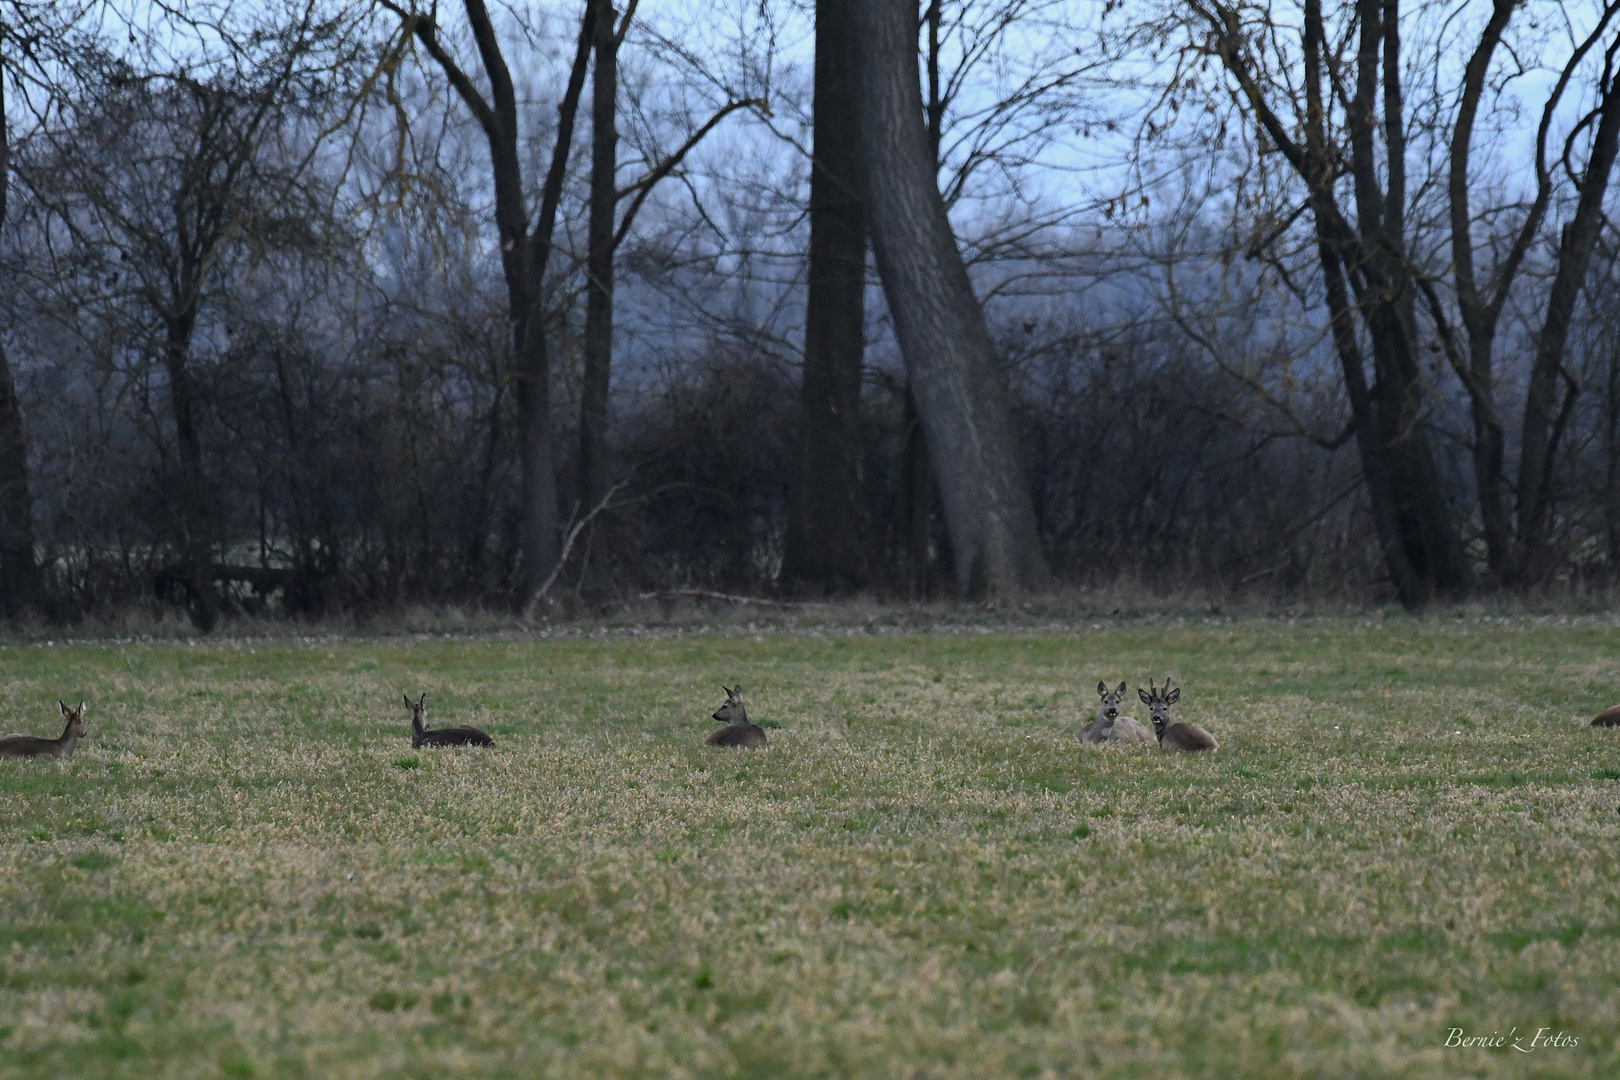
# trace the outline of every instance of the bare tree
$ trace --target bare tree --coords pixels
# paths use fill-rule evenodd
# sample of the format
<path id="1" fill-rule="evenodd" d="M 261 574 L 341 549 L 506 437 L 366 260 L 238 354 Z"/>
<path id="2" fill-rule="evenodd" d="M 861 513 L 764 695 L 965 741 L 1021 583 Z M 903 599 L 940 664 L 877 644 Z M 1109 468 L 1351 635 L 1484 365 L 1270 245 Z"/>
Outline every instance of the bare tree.
<path id="1" fill-rule="evenodd" d="M 606 443 L 612 353 L 614 249 L 618 201 L 617 180 L 618 136 L 617 132 L 618 54 L 634 14 L 635 0 L 631 0 L 620 24 L 610 0 L 590 0 L 595 21 L 592 49 L 592 140 L 586 273 L 586 320 L 583 346 L 584 366 L 581 392 L 578 490 L 581 506 L 589 508 L 601 502 L 611 480 Z"/>
<path id="2" fill-rule="evenodd" d="M 0 335 L 0 610 L 11 616 L 42 599 L 40 572 L 36 557 L 26 431 L 4 338 Z M 69 31 L 79 16 L 73 5 L 38 4 L 20 0 L 8 0 L 0 6 L 0 229 L 6 224 L 11 173 L 11 132 L 6 100 L 7 82 L 20 85 L 26 75 L 34 75 L 37 90 L 43 67 L 72 61 L 67 42 Z"/>
<path id="3" fill-rule="evenodd" d="M 1533 581 L 1542 570 L 1554 462 L 1579 385 L 1568 373 L 1565 357 L 1576 301 L 1585 283 L 1604 215 L 1604 201 L 1620 144 L 1620 71 L 1616 71 L 1616 55 L 1620 48 L 1620 33 L 1614 33 L 1603 49 L 1603 64 L 1595 89 L 1598 101 L 1566 138 L 1561 164 L 1578 194 L 1574 214 L 1560 231 L 1555 270 L 1531 368 L 1523 415 L 1516 507 L 1517 558 L 1508 570 L 1508 582 Z M 1580 58 L 1601 41 L 1620 4 L 1606 4 L 1595 30 L 1578 46 L 1548 101 L 1538 136 L 1538 204 L 1545 206 L 1547 122 Z M 1593 129 L 1583 170 L 1575 164 L 1576 143 L 1585 129 Z M 1569 383 L 1563 404 L 1554 412 L 1555 393 L 1560 376 Z M 1463 211 L 1453 210 L 1453 223 L 1467 230 L 1466 202 Z M 1489 364 L 1489 341 L 1482 332 L 1481 351 Z"/>
<path id="4" fill-rule="evenodd" d="M 3 340 L 0 336 L 0 608 L 12 616 L 38 596 L 39 574 L 35 553 L 32 500 L 29 486 L 28 447 L 12 372 Z M 8 77 L 6 54 L 11 43 L 10 27 L 0 24 L 0 228 L 5 224 L 10 176 L 10 145 L 5 93 Z"/>
<path id="5" fill-rule="evenodd" d="M 1397 0 L 1363 0 L 1343 9 L 1344 23 L 1331 26 L 1318 0 L 1305 0 L 1297 43 L 1275 12 L 1224 2 L 1199 2 L 1170 20 L 1189 28 L 1192 38 L 1165 99 L 1194 93 L 1205 57 L 1218 57 L 1251 121 L 1304 185 L 1316 228 L 1319 264 L 1371 496 L 1396 588 L 1407 604 L 1418 605 L 1433 591 L 1456 593 L 1470 578 L 1425 436 L 1428 395 L 1417 359 L 1424 334 L 1420 310 L 1467 396 L 1473 431 L 1471 452 L 1488 575 L 1493 582 L 1529 582 L 1541 575 L 1554 460 L 1578 391 L 1565 357 L 1571 318 L 1588 269 L 1620 132 L 1620 90 L 1615 86 L 1616 3 L 1593 9 L 1585 30 L 1571 29 L 1570 49 L 1540 103 L 1532 186 L 1501 201 L 1502 174 L 1475 159 L 1484 109 L 1511 120 L 1519 103 L 1500 99 L 1510 74 L 1536 62 L 1534 19 L 1527 40 L 1515 46 L 1506 38 L 1522 5 L 1496 1 L 1481 24 L 1456 23 L 1470 50 L 1453 98 L 1442 88 L 1453 75 L 1445 59 L 1454 47 L 1443 32 L 1416 73 L 1434 90 L 1408 102 L 1409 55 L 1401 35 L 1405 14 Z M 1510 490 L 1498 347 L 1504 316 L 1528 266 L 1542 272 L 1534 252 L 1561 200 L 1561 177 L 1567 181 L 1574 213 L 1560 225 L 1521 418 L 1518 475 Z M 1450 266 L 1430 269 L 1419 256 L 1431 223 L 1412 216 L 1408 189 L 1445 195 L 1440 217 L 1449 227 Z M 1583 86 L 1593 99 L 1574 125 L 1559 135 L 1559 114 Z M 1371 344 L 1374 378 L 1369 384 L 1359 355 L 1361 332 Z M 1444 176 L 1407 177 L 1430 160 L 1444 160 Z M 1283 226 L 1250 250 L 1258 254 L 1286 238 Z M 1297 54 L 1305 76 L 1296 85 L 1283 75 Z"/>
<path id="6" fill-rule="evenodd" d="M 522 611 L 549 576 L 559 556 L 558 513 L 550 404 L 550 374 L 543 282 L 549 258 L 576 113 L 595 30 L 598 3 L 587 1 L 568 85 L 560 105 L 557 136 L 537 218 L 530 224 L 519 149 L 518 103 L 511 76 L 487 7 L 481 0 L 466 0 L 465 9 L 490 91 L 487 100 L 442 43 L 432 14 L 413 12 L 382 0 L 402 21 L 403 33 L 419 40 L 477 120 L 488 142 L 495 195 L 495 213 L 507 290 L 517 375 L 522 487 L 521 532 L 524 562 L 523 587 L 515 605 Z"/>
<path id="7" fill-rule="evenodd" d="M 71 263 L 91 296 L 113 288 L 109 301 L 132 301 L 138 346 L 163 367 L 179 468 L 173 500 L 189 614 L 198 630 L 212 630 L 219 613 L 214 554 L 218 540 L 209 503 L 201 427 L 206 404 L 201 398 L 192 350 L 206 303 L 230 255 L 254 244 L 294 242 L 308 231 L 309 215 L 299 193 L 313 150 L 277 142 L 298 130 L 292 114 L 321 93 L 322 78 L 352 62 L 342 21 L 323 20 L 313 5 L 285 11 L 289 21 L 263 24 L 236 35 L 212 33 L 224 55 L 192 74 L 188 67 L 147 75 L 116 58 L 100 55 L 83 67 L 62 125 L 45 133 L 22 172 L 36 198 L 51 207 L 54 219 L 73 239 Z"/>
<path id="8" fill-rule="evenodd" d="M 855 5 L 865 199 L 878 266 L 924 429 L 950 532 L 959 588 L 966 594 L 1001 593 L 1047 587 L 1049 579 L 1016 444 L 1007 395 L 995 363 L 995 350 L 950 226 L 929 155 L 917 63 L 915 8 L 897 0 L 864 0 Z"/>
<path id="9" fill-rule="evenodd" d="M 810 230 L 798 466 L 792 487 L 781 579 L 791 588 L 830 593 L 857 589 L 866 582 L 867 572 L 858 464 L 862 438 L 860 408 L 865 326 L 866 222 L 860 195 L 858 114 L 850 0 L 817 0 L 813 103 L 813 151 L 810 180 Z"/>
<path id="10" fill-rule="evenodd" d="M 1305 186 L 1335 348 L 1342 371 L 1380 544 L 1398 595 L 1408 607 L 1422 607 L 1437 591 L 1455 595 L 1470 583 L 1459 530 L 1444 493 L 1425 421 L 1419 338 L 1414 309 L 1419 290 L 1407 238 L 1406 122 L 1397 20 L 1387 18 L 1382 0 L 1357 0 L 1352 17 L 1358 30 L 1353 67 L 1343 57 L 1349 37 L 1328 41 L 1319 0 L 1306 0 L 1302 24 L 1303 77 L 1295 84 L 1281 75 L 1273 52 L 1287 33 L 1262 13 L 1214 1 L 1194 0 L 1184 18 L 1196 41 L 1188 55 L 1189 70 L 1205 55 L 1220 60 L 1249 116 Z M 1341 205 L 1341 179 L 1350 178 L 1353 215 Z M 1374 377 L 1369 384 L 1360 329 L 1370 342 Z M 1379 132 L 1385 140 L 1385 177 L 1379 177 Z M 1342 101 L 1342 129 L 1333 124 Z M 1382 89 L 1383 117 L 1377 114 Z"/>
<path id="11" fill-rule="evenodd" d="M 615 257 L 650 196 L 662 181 L 678 173 L 686 159 L 725 118 L 740 110 L 768 111 L 768 86 L 743 89 L 727 84 L 720 87 L 726 99 L 701 122 L 688 113 L 684 138 L 672 151 L 655 144 L 643 147 L 644 172 L 623 188 L 616 186 L 619 170 L 619 56 L 636 14 L 636 0 L 630 0 L 618 22 L 610 0 L 591 0 L 596 19 L 592 50 L 592 145 L 585 273 L 586 313 L 579 426 L 578 495 L 581 508 L 602 504 L 610 487 L 611 472 L 608 449 L 609 405 L 613 362 Z M 666 50 L 672 43 L 655 38 L 654 45 Z"/>

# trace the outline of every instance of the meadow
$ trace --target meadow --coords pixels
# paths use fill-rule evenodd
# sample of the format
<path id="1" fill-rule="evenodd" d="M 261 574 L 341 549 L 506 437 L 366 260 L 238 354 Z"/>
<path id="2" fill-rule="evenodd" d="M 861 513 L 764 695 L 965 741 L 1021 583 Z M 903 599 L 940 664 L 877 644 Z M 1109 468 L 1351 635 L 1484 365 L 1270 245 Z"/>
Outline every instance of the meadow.
<path id="1" fill-rule="evenodd" d="M 987 632 L 722 631 L 555 637 L 288 638 L 186 643 L 16 643 L 0 649 L 0 732 L 60 733 L 56 699 L 89 699 L 88 735 L 71 761 L 0 761 L 0 1079 L 48 1077 L 1600 1077 L 1620 1072 L 1620 732 L 1582 726 L 1620 696 L 1620 631 L 1610 619 L 1380 618 L 1212 619 Z M 1178 715 L 1221 739 L 1214 756 L 1077 745 L 1099 681 L 1168 675 L 1185 688 Z M 771 745 L 758 751 L 704 749 L 723 683 L 739 682 Z M 477 724 L 496 737 L 494 749 L 411 750 L 401 693 L 426 692 L 430 725 Z M 1498 1033 L 1503 1046 L 1446 1045 Z"/>

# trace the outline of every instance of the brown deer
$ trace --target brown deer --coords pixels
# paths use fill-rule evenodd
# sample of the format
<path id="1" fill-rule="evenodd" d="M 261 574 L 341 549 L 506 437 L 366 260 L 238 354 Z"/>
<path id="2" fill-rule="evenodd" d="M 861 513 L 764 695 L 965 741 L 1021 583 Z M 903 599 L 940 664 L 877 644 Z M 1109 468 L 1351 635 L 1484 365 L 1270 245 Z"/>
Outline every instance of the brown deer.
<path id="1" fill-rule="evenodd" d="M 1615 705 L 1599 713 L 1591 722 L 1591 727 L 1620 727 L 1620 705 Z"/>
<path id="2" fill-rule="evenodd" d="M 61 713 L 66 722 L 62 735 L 55 739 L 26 735 L 11 735 L 0 739 L 0 758 L 51 757 L 65 760 L 71 757 L 78 742 L 87 733 L 83 717 L 86 706 L 84 702 L 76 709 L 70 709 L 64 702 L 59 700 Z"/>
<path id="3" fill-rule="evenodd" d="M 1151 693 L 1139 688 L 1139 699 L 1149 706 L 1154 732 L 1161 748 L 1166 751 L 1183 751 L 1187 752 L 1214 751 L 1218 749 L 1218 743 L 1210 733 L 1198 725 L 1171 721 L 1171 708 L 1179 700 L 1180 688 L 1172 690 L 1167 676 L 1166 686 L 1162 691 L 1156 688 L 1150 678 Z"/>
<path id="4" fill-rule="evenodd" d="M 1142 725 L 1133 719 L 1120 716 L 1119 707 L 1127 689 L 1127 684 L 1123 681 L 1116 690 L 1110 691 L 1106 683 L 1100 681 L 1097 688 L 1100 700 L 1096 719 L 1083 726 L 1080 736 L 1081 741 L 1087 743 L 1119 742 L 1129 744 L 1146 744 L 1154 741 L 1152 734 Z"/>
<path id="5" fill-rule="evenodd" d="M 484 747 L 493 746 L 493 739 L 481 729 L 464 724 L 453 728 L 427 729 L 425 725 L 425 691 L 415 703 L 405 694 L 404 702 L 411 711 L 411 742 L 413 748 L 471 745 Z"/>
<path id="6" fill-rule="evenodd" d="M 746 747 L 762 747 L 768 744 L 765 730 L 749 721 L 743 701 L 741 686 L 730 688 L 724 687 L 728 699 L 713 715 L 713 719 L 724 726 L 712 732 L 705 740 L 705 746 Z"/>

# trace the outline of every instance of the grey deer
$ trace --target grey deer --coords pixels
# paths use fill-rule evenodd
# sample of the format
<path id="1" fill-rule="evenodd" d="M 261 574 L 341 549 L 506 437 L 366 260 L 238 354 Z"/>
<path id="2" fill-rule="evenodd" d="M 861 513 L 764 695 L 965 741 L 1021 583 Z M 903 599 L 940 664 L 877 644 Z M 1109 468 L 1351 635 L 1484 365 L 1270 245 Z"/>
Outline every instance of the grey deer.
<path id="1" fill-rule="evenodd" d="M 766 731 L 749 721 L 743 701 L 741 686 L 723 688 L 728 696 L 726 701 L 711 717 L 725 726 L 710 733 L 705 740 L 705 746 L 746 747 L 762 747 L 767 745 Z"/>
<path id="2" fill-rule="evenodd" d="M 1150 692 L 1139 688 L 1139 699 L 1149 706 L 1154 731 L 1161 749 L 1169 751 L 1201 752 L 1218 750 L 1218 742 L 1210 733 L 1198 725 L 1171 721 L 1171 708 L 1179 700 L 1180 688 L 1172 690 L 1168 676 L 1163 691 L 1156 689 L 1150 677 Z"/>
<path id="3" fill-rule="evenodd" d="M 61 714 L 66 722 L 62 735 L 55 739 L 26 735 L 10 735 L 0 739 L 0 758 L 51 757 L 65 760 L 71 757 L 78 742 L 87 733 L 83 717 L 86 706 L 83 700 L 77 709 L 70 709 L 64 702 L 59 700 Z"/>
<path id="4" fill-rule="evenodd" d="M 1100 700 L 1096 719 L 1083 726 L 1080 737 L 1083 743 L 1100 743 L 1113 742 L 1129 744 L 1148 744 L 1154 742 L 1154 737 L 1143 725 L 1131 718 L 1120 716 L 1119 708 L 1128 686 L 1123 680 L 1116 690 L 1110 691 L 1106 683 L 1100 681 L 1097 688 Z"/>
<path id="5" fill-rule="evenodd" d="M 425 725 L 425 692 L 418 701 L 412 702 L 408 695 L 404 695 L 404 702 L 411 711 L 411 743 L 413 748 L 469 745 L 485 747 L 493 746 L 493 738 L 480 729 L 466 724 L 451 728 L 427 729 Z"/>

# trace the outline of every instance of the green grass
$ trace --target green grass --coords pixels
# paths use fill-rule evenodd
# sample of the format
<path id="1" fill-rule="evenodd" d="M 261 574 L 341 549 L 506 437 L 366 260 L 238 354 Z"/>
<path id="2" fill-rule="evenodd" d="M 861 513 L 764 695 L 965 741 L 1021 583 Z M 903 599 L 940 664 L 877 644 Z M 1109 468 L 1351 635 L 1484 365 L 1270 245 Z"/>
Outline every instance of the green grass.
<path id="1" fill-rule="evenodd" d="M 1620 733 L 1579 724 L 1620 697 L 1620 633 L 1601 621 L 1343 619 L 927 636 L 693 634 L 584 640 L 305 641 L 0 648 L 0 730 L 57 734 L 56 698 L 89 699 L 89 736 L 71 763 L 0 761 L 0 1077 L 1304 1077 L 1613 1076 L 1620 1072 Z M 1179 714 L 1217 734 L 1220 753 L 1195 758 L 1076 745 L 1099 681 L 1169 674 L 1185 687 Z M 761 753 L 704 749 L 722 684 L 739 680 L 772 745 Z M 427 692 L 430 724 L 475 723 L 497 738 L 494 750 L 410 750 L 402 692 Z M 1565 1031 L 1579 1046 L 1514 1050 L 1445 1047 L 1450 1028 L 1474 1035 Z"/>

